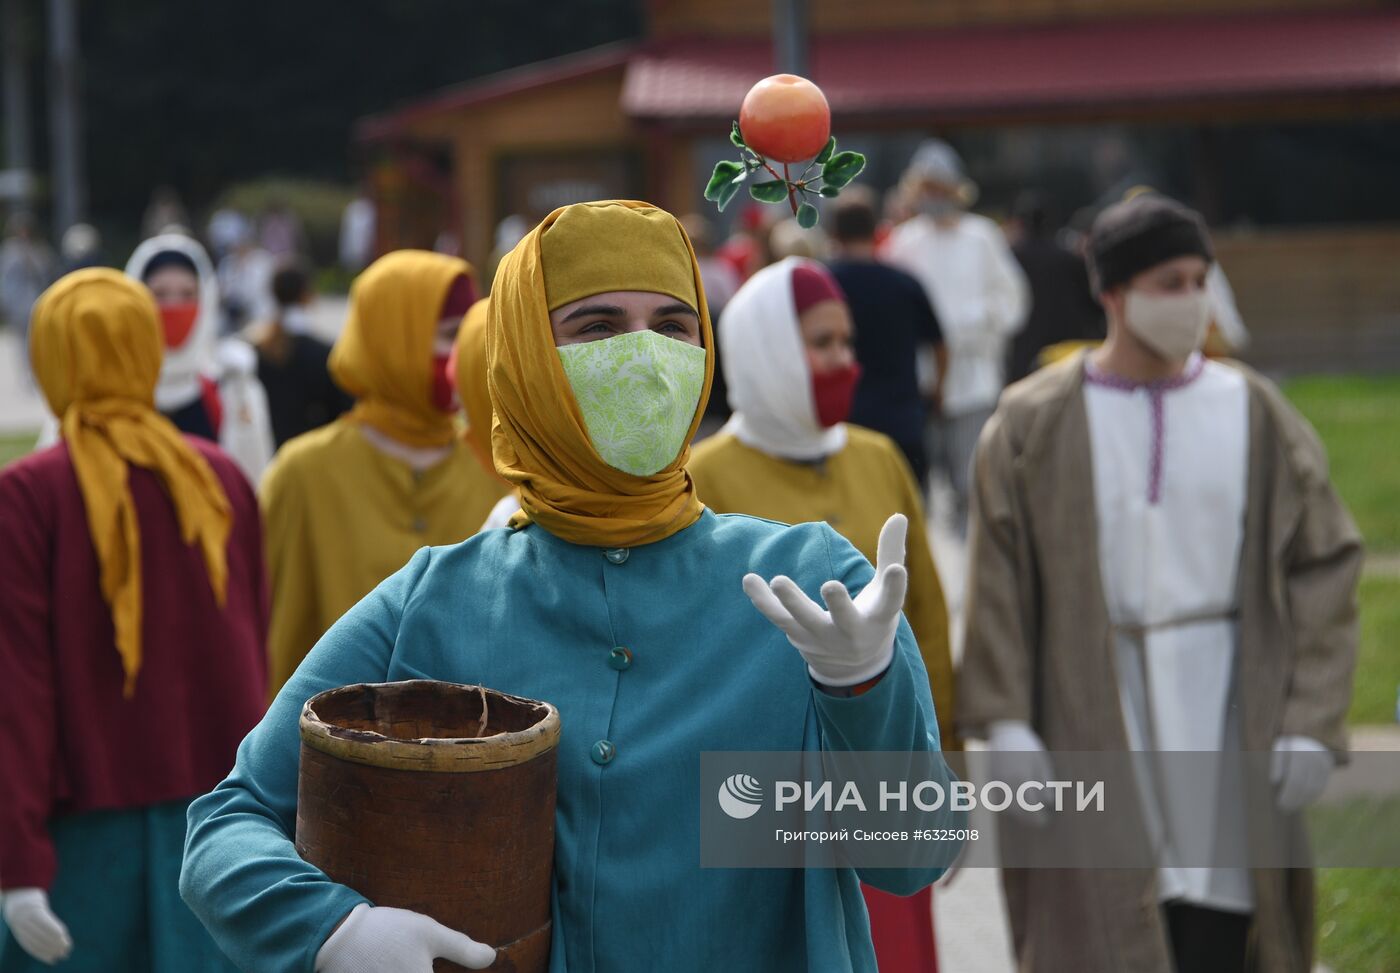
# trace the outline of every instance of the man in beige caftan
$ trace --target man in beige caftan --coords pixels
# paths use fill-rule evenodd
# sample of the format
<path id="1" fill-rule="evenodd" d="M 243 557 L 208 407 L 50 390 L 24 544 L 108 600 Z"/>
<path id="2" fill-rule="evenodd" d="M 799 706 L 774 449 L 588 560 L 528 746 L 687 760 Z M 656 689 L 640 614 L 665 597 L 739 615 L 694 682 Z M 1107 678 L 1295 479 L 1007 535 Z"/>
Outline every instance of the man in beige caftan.
<path id="1" fill-rule="evenodd" d="M 1238 751 L 1271 754 L 1270 799 L 1288 820 L 1320 794 L 1334 765 L 1346 757 L 1345 726 L 1357 640 L 1356 589 L 1362 556 L 1360 536 L 1328 480 L 1325 452 L 1313 431 L 1268 381 L 1239 364 L 1205 361 L 1199 353 L 1209 316 L 1206 277 L 1214 257 L 1199 215 L 1161 196 L 1142 196 L 1107 209 L 1094 226 L 1088 259 L 1110 326 L 1105 346 L 1040 372 L 1006 390 L 978 445 L 974 474 L 966 645 L 958 692 L 963 733 L 987 738 L 995 777 L 998 753 L 1022 752 L 1010 767 L 1037 766 L 1048 775 L 1055 751 Z M 1004 880 L 1019 968 L 1034 973 L 1254 973 L 1309 973 L 1313 942 L 1311 875 L 1308 871 L 1185 867 L 1164 854 L 1155 869 L 1006 870 Z M 1218 827 L 1229 840 L 1243 840 L 1249 802 L 1221 800 Z M 1148 786 L 1143 793 L 1144 827 L 1171 828 L 1171 802 Z"/>

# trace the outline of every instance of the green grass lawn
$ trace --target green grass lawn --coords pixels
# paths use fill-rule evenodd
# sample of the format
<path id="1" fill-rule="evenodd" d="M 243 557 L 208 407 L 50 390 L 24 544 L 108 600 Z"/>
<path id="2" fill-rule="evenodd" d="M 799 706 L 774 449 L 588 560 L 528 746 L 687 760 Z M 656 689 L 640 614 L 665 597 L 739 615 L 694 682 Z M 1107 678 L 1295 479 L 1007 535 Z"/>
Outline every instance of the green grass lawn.
<path id="1" fill-rule="evenodd" d="M 1361 643 L 1349 721 L 1354 724 L 1394 722 L 1396 714 L 1397 689 L 1400 685 L 1400 575 L 1372 574 L 1363 578 L 1360 589 Z"/>
<path id="2" fill-rule="evenodd" d="M 1350 723 L 1391 723 L 1395 718 L 1396 693 L 1400 678 L 1400 574 L 1393 568 L 1400 553 L 1400 376 L 1370 377 L 1318 376 L 1291 380 L 1284 391 L 1315 427 L 1327 447 L 1333 480 L 1361 529 L 1371 556 L 1380 562 L 1363 578 L 1360 590 L 1362 636 Z M 1393 973 L 1400 970 L 1400 869 L 1321 869 L 1318 874 L 1317 915 L 1318 957 L 1337 973 Z"/>
<path id="3" fill-rule="evenodd" d="M 1327 447 L 1333 481 L 1360 527 L 1370 556 L 1384 566 L 1367 574 L 1360 587 L 1362 642 L 1350 720 L 1354 723 L 1394 722 L 1397 686 L 1400 682 L 1400 575 L 1393 567 L 1400 558 L 1400 376 L 1315 376 L 1291 380 L 1283 387 L 1289 398 L 1313 424 Z"/>
<path id="4" fill-rule="evenodd" d="M 1283 386 L 1288 397 L 1312 423 L 1326 445 L 1334 484 L 1355 518 L 1372 553 L 1400 553 L 1400 376 L 1316 376 L 1291 380 Z"/>
<path id="5" fill-rule="evenodd" d="M 37 436 L 37 432 L 27 434 L 0 434 L 0 468 L 9 463 L 10 461 L 26 454 L 31 450 Z"/>
<path id="6" fill-rule="evenodd" d="M 1317 956 L 1336 973 L 1394 973 L 1400 969 L 1400 936 L 1397 932 L 1397 905 L 1400 901 L 1400 869 L 1321 869 L 1318 873 L 1317 896 Z"/>

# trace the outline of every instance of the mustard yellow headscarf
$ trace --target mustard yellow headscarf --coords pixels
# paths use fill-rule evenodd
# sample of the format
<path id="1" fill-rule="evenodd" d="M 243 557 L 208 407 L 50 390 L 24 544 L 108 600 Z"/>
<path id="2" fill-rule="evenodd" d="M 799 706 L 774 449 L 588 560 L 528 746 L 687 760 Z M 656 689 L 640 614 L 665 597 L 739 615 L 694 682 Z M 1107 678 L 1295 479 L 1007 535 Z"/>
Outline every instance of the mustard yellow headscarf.
<path id="1" fill-rule="evenodd" d="M 433 345 L 437 326 L 451 284 L 460 275 L 475 276 L 466 260 L 426 251 L 404 250 L 389 253 L 372 263 L 353 283 L 347 322 L 330 355 L 329 368 L 334 381 L 357 401 L 348 418 L 375 428 L 406 445 L 421 447 L 445 446 L 454 440 L 452 417 L 435 407 L 431 400 Z"/>
<path id="2" fill-rule="evenodd" d="M 493 409 L 487 382 L 486 336 L 489 323 L 489 297 L 477 301 L 467 312 L 456 339 L 456 363 L 455 384 L 467 418 L 466 441 L 478 459 L 487 470 L 496 475 L 491 444 L 491 430 L 493 422 Z"/>
<path id="3" fill-rule="evenodd" d="M 693 249 L 677 219 L 644 201 L 608 201 L 572 205 L 553 212 L 502 260 L 491 293 L 487 339 L 489 390 L 495 412 L 492 443 L 496 471 L 519 489 L 522 511 L 510 522 L 517 527 L 532 521 L 568 542 L 609 547 L 633 546 L 659 541 L 696 522 L 703 510 L 685 467 L 689 457 L 688 444 L 671 464 L 652 476 L 637 477 L 612 468 L 595 452 L 556 349 L 548 311 L 592 294 L 616 291 L 652 291 L 677 297 L 698 310 L 707 358 L 703 391 L 686 440 L 694 436 L 708 398 L 714 367 L 713 334 Z"/>
<path id="4" fill-rule="evenodd" d="M 85 506 L 89 529 L 98 560 L 103 597 L 111 608 L 116 644 L 125 672 L 124 695 L 131 697 L 142 660 L 142 573 L 139 524 L 128 482 L 128 464 L 156 472 L 171 498 L 184 542 L 200 546 L 217 603 L 224 606 L 227 578 L 226 547 L 233 515 L 220 481 L 203 457 L 186 443 L 174 425 L 156 411 L 152 400 L 161 365 L 162 339 L 156 304 L 144 286 L 111 269 L 86 269 L 65 276 L 41 295 L 33 310 L 30 351 L 34 371 L 52 411 L 58 415 Z"/>

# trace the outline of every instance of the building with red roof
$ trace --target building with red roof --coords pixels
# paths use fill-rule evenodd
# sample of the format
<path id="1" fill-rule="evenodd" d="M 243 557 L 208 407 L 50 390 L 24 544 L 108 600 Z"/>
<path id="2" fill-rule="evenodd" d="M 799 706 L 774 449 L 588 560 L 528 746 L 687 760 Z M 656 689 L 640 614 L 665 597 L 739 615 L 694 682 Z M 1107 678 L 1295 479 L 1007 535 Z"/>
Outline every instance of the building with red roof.
<path id="1" fill-rule="evenodd" d="M 1400 156 L 1400 7 L 1377 0 L 888 0 L 876 3 L 808 0 L 808 74 L 829 97 L 836 135 L 871 160 L 862 182 L 881 190 L 891 187 L 921 138 L 934 133 L 956 144 L 982 188 L 981 209 L 998 216 L 1022 188 L 1036 187 L 1060 207 L 1062 219 L 1112 200 L 1133 184 L 1149 183 L 1200 208 L 1215 227 L 1220 256 L 1255 339 L 1249 357 L 1268 367 L 1325 361 L 1346 368 L 1400 364 L 1400 192 L 1392 178 Z M 559 205 L 590 197 L 643 197 L 678 212 L 703 211 L 727 227 L 739 206 L 720 217 L 700 198 L 712 163 L 734 155 L 726 134 L 748 87 L 773 71 L 772 3 L 749 0 L 649 0 L 646 36 L 479 79 L 361 121 L 355 138 L 373 159 L 383 247 L 458 243 L 467 259 L 487 265 L 500 221 L 515 214 L 532 223 Z"/>

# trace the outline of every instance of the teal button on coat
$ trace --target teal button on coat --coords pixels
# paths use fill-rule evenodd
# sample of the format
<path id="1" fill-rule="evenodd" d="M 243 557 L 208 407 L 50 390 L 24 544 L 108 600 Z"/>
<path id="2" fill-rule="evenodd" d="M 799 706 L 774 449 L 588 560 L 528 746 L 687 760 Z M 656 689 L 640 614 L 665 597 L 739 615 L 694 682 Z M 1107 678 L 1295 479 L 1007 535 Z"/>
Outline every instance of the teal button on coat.
<path id="1" fill-rule="evenodd" d="M 876 971 L 868 921 L 857 880 L 906 895 L 935 881 L 939 869 L 701 869 L 700 864 L 700 753 L 729 750 L 939 750 L 938 731 L 924 665 L 907 623 L 901 620 L 894 661 L 882 681 L 861 697 L 839 698 L 815 691 L 799 653 L 752 605 L 740 587 L 743 574 L 788 575 L 814 600 L 825 580 L 841 579 L 854 594 L 874 577 L 869 561 L 825 524 L 786 525 L 706 511 L 694 525 L 660 542 L 631 549 L 626 559 L 562 541 L 537 526 L 487 531 L 456 546 L 424 549 L 337 622 L 318 643 L 239 750 L 237 765 L 223 784 L 191 805 L 181 893 L 227 954 L 249 971 L 312 971 L 317 950 L 346 913 L 365 899 L 299 859 L 293 846 L 299 750 L 298 717 L 305 699 L 344 684 L 426 678 L 473 684 L 552 702 L 561 712 L 551 973 L 615 973 L 619 971 Z M 631 664 L 619 670 L 611 660 L 617 647 L 627 647 Z M 613 758 L 599 763 L 594 746 L 609 741 Z"/>

